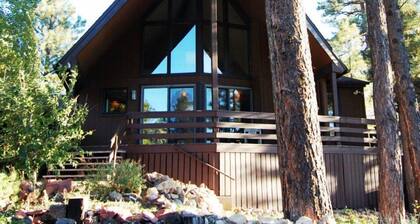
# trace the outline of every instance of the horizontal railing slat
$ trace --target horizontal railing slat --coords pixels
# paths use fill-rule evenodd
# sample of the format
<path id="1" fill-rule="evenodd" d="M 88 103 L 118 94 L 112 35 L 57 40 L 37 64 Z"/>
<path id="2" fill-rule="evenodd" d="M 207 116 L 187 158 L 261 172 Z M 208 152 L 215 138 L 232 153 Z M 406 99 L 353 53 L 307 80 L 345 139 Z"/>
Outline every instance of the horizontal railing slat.
<path id="1" fill-rule="evenodd" d="M 276 130 L 276 125 L 274 124 L 270 124 L 252 123 L 248 123 L 230 122 L 218 122 L 216 125 L 217 128 L 234 128 L 253 129 L 257 129 L 272 130 Z"/>
<path id="2" fill-rule="evenodd" d="M 129 123 L 128 128 L 137 129 L 151 129 L 170 128 L 211 128 L 216 127 L 215 123 L 211 122 L 212 123 L 204 122 L 197 122 L 195 123 L 191 122 L 185 123 L 163 123 L 143 124 L 140 123 L 136 124 L 130 124 Z"/>
<path id="3" fill-rule="evenodd" d="M 234 133 L 220 132 L 215 136 L 218 138 L 237 139 L 253 139 L 272 140 L 277 140 L 277 138 L 276 134 L 252 134 L 238 133 Z"/>
<path id="4" fill-rule="evenodd" d="M 183 112 L 136 112 L 128 113 L 128 121 L 127 128 L 135 130 L 131 135 L 134 139 L 228 139 L 277 140 L 277 135 L 272 133 L 276 130 L 275 113 L 259 112 L 219 111 L 185 111 Z M 321 132 L 326 136 L 322 136 L 322 141 L 326 144 L 332 144 L 351 145 L 355 143 L 374 147 L 377 141 L 373 136 L 377 135 L 374 128 L 375 120 L 371 119 L 361 118 L 319 115 L 319 120 L 321 124 Z M 189 133 L 164 133 L 158 134 L 152 133 L 134 134 L 146 129 L 184 129 L 194 129 Z M 156 119 L 166 119 L 166 122 L 156 123 L 146 122 L 147 118 Z M 203 129 L 213 129 L 213 133 L 205 133 Z M 268 144 L 268 142 L 259 141 L 251 144 Z M 331 127 L 323 125 L 323 123 L 333 123 Z M 171 122 L 170 118 L 177 119 L 179 122 Z M 177 118 L 188 119 L 184 122 L 181 122 Z M 229 132 L 228 128 L 235 129 L 234 132 Z M 218 123 L 212 120 L 218 118 Z"/>
<path id="5" fill-rule="evenodd" d="M 333 136 L 322 136 L 322 141 L 337 142 L 344 142 L 361 143 L 376 143 L 377 141 L 377 140 L 373 138 L 355 137 L 334 136 Z"/>
<path id="6" fill-rule="evenodd" d="M 166 134 L 134 134 L 131 136 L 135 139 L 204 139 L 208 138 L 209 139 L 216 138 L 216 135 L 213 133 L 170 133 Z"/>

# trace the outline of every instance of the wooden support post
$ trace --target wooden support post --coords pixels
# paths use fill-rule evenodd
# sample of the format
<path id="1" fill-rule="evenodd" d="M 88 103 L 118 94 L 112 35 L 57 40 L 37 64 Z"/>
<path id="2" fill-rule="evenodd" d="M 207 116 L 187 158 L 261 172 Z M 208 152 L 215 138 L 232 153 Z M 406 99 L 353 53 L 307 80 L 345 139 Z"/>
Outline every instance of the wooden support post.
<path id="1" fill-rule="evenodd" d="M 212 82 L 212 110 L 214 111 L 218 111 L 219 107 L 218 102 L 219 102 L 218 75 L 218 39 L 217 8 L 217 1 L 219 0 L 212 0 L 211 9 L 211 30 L 212 34 L 211 38 L 211 42 L 212 52 L 211 50 L 212 58 L 211 62 Z M 212 132 L 216 133 L 218 132 L 218 128 L 214 128 Z M 218 122 L 218 116 L 214 117 L 214 122 Z M 214 142 L 218 142 L 218 140 L 214 138 Z"/>
<path id="2" fill-rule="evenodd" d="M 328 115 L 328 95 L 327 86 L 327 82 L 326 78 L 322 78 L 319 80 L 320 88 L 320 98 L 321 106 L 320 104 L 321 110 L 322 115 Z"/>
<path id="3" fill-rule="evenodd" d="M 212 97 L 213 95 L 212 102 L 213 100 L 212 107 L 213 111 L 218 111 L 218 58 L 218 34 L 217 13 L 217 0 L 212 0 L 211 9 L 211 16 L 212 28 L 211 30 L 212 34 L 211 38 L 212 50 L 212 59 L 211 63 L 212 67 L 211 66 L 212 78 Z"/>
<path id="4" fill-rule="evenodd" d="M 334 114 L 335 116 L 339 116 L 340 112 L 339 111 L 339 100 L 337 82 L 337 76 L 336 72 L 333 71 L 331 74 L 331 80 L 333 96 L 334 110 Z"/>

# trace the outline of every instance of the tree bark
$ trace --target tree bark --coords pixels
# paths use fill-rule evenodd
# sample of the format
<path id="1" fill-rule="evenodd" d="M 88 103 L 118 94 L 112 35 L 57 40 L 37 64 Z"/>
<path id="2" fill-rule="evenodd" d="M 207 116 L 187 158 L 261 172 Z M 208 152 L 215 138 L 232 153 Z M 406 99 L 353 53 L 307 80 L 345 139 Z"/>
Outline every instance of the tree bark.
<path id="1" fill-rule="evenodd" d="M 411 172 L 406 172 L 406 188 L 410 196 L 408 197 L 410 206 L 414 204 L 416 200 L 420 201 L 420 129 L 419 131 L 420 118 L 418 115 L 418 111 L 414 86 L 410 73 L 410 68 L 408 52 L 404 45 L 403 24 L 401 15 L 397 0 L 384 0 L 388 33 L 391 60 L 392 66 L 395 73 L 396 80 L 395 85 L 396 100 L 398 105 L 399 119 L 401 133 L 403 144 L 403 151 L 404 153 L 403 162 L 408 164 L 403 167 L 411 167 Z M 412 198 L 413 192 L 415 196 Z"/>
<path id="2" fill-rule="evenodd" d="M 386 24 L 385 11 L 382 0 L 366 0 L 366 6 L 369 34 L 373 36 L 367 39 L 371 42 L 371 50 L 372 64 L 374 73 L 373 82 L 374 108 L 378 139 L 379 161 L 379 205 L 380 219 L 381 223 L 403 223 L 405 219 L 404 199 L 402 181 L 402 154 L 398 136 L 398 123 L 396 110 L 394 105 L 393 84 L 393 75 L 390 58 Z"/>
<path id="3" fill-rule="evenodd" d="M 316 221 L 322 221 L 326 223 L 335 223 L 330 198 L 327 189 L 327 184 L 318 116 L 318 107 L 316 97 L 314 77 L 312 68 L 305 14 L 303 8 L 301 0 L 266 0 L 266 15 L 267 29 L 270 53 L 273 89 L 278 141 L 278 152 L 280 160 L 283 202 L 283 209 L 285 213 L 291 220 L 295 220 L 302 216 L 306 216 Z"/>

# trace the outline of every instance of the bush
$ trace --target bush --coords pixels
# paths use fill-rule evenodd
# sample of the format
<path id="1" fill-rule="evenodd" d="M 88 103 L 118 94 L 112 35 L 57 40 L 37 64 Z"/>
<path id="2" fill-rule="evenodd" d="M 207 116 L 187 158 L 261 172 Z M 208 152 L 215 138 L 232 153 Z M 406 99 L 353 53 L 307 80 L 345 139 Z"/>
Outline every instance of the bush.
<path id="1" fill-rule="evenodd" d="M 17 172 L 13 171 L 9 173 L 4 172 L 0 173 L 0 210 L 10 205 L 15 206 L 18 200 L 18 195 L 20 188 L 20 178 Z"/>
<path id="2" fill-rule="evenodd" d="M 124 193 L 140 193 L 142 188 L 144 188 L 145 181 L 144 180 L 144 176 L 143 166 L 133 161 L 126 160 L 121 163 L 116 165 L 114 172 L 115 172 L 113 176 L 111 172 L 111 180 L 110 182 L 112 187 L 119 192 Z"/>
<path id="3" fill-rule="evenodd" d="M 140 194 L 142 189 L 145 187 L 144 173 L 143 166 L 133 161 L 129 160 L 126 160 L 116 165 L 114 170 L 111 164 L 103 170 L 98 172 L 90 178 L 86 180 L 87 189 L 90 193 L 92 197 L 103 200 L 107 197 L 110 192 L 115 191 L 122 193 L 135 193 Z"/>

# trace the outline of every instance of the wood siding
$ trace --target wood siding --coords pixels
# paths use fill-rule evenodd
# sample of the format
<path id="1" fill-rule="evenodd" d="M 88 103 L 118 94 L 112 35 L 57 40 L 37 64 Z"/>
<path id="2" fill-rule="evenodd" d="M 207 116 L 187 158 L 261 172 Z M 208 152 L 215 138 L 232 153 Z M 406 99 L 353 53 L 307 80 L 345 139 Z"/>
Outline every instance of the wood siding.
<path id="1" fill-rule="evenodd" d="M 190 182 L 197 185 L 204 183 L 218 195 L 231 197 L 233 206 L 240 208 L 257 208 L 267 210 L 281 211 L 282 207 L 281 198 L 281 186 L 278 159 L 275 148 L 260 148 L 256 150 L 250 150 L 246 147 L 231 147 L 227 144 L 220 143 L 216 144 L 189 144 L 184 146 L 188 152 L 194 155 L 201 160 L 218 168 L 225 174 L 222 174 L 169 145 L 165 146 L 156 145 L 147 147 L 138 145 L 128 150 L 128 157 L 144 164 L 146 172 L 159 172 L 186 183 Z M 358 150 L 338 146 L 334 147 L 328 147 L 324 148 L 324 155 L 329 189 L 334 209 L 349 208 L 377 208 L 378 173 L 378 161 L 375 149 L 362 149 Z M 230 153 L 228 148 L 235 148 Z"/>

